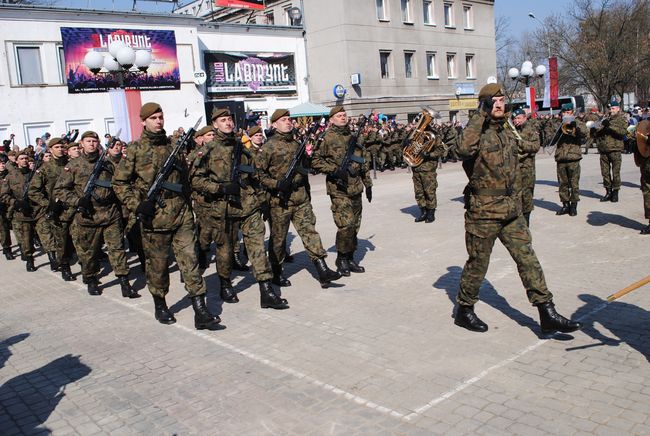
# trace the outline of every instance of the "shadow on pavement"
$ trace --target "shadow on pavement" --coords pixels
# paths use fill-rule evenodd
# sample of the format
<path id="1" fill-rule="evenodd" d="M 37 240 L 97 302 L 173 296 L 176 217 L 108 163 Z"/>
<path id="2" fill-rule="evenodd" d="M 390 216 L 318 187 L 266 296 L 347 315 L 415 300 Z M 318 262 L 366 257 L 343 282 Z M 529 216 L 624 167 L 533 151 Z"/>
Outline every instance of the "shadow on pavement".
<path id="1" fill-rule="evenodd" d="M 570 351 L 601 346 L 619 346 L 622 342 L 641 353 L 650 363 L 650 342 L 647 335 L 650 324 L 650 312 L 638 306 L 616 300 L 610 303 L 596 296 L 582 293 L 579 297 L 585 304 L 572 315 L 571 319 L 580 319 L 583 324 L 582 332 L 599 342 L 588 345 L 568 348 L 565 350 Z M 609 337 L 602 333 L 595 327 L 595 323 L 599 324 L 606 330 L 612 333 L 616 338 Z M 598 312 L 592 316 L 588 315 L 606 302 L 606 309 Z"/>
<path id="2" fill-rule="evenodd" d="M 644 224 L 639 222 L 620 215 L 596 211 L 591 211 L 587 217 L 587 223 L 593 226 L 602 226 L 608 224 L 616 224 L 622 227 L 640 231 L 646 226 Z"/>
<path id="3" fill-rule="evenodd" d="M 31 334 L 27 333 L 22 333 L 0 341 L 0 368 L 3 368 L 6 362 L 13 353 L 8 348 L 26 339 Z"/>
<path id="4" fill-rule="evenodd" d="M 580 196 L 588 197 L 589 198 L 599 199 L 603 196 L 602 195 L 590 190 L 586 190 L 580 189 L 579 192 Z M 537 180 L 535 184 L 542 185 L 558 187 L 559 187 L 559 183 L 557 181 L 543 180 Z M 558 200 L 559 202 L 559 197 Z"/>
<path id="5" fill-rule="evenodd" d="M 551 201 L 547 201 L 543 199 L 534 199 L 533 201 L 535 207 L 539 207 L 548 210 L 552 212 L 556 212 L 560 210 L 561 209 L 560 205 L 556 203 Z"/>
<path id="6" fill-rule="evenodd" d="M 641 187 L 640 185 L 635 183 L 624 181 L 622 181 L 621 184 L 621 186 L 633 188 L 640 189 Z"/>
<path id="7" fill-rule="evenodd" d="M 85 377 L 91 373 L 91 368 L 80 361 L 80 357 L 67 354 L 39 368 L 24 374 L 19 375 L 9 380 L 0 387 L 0 398 L 2 402 L 3 410 L 1 427 L 4 434 L 51 434 L 50 429 L 41 426 L 48 418 L 65 395 L 65 385 L 73 383 Z"/>
<path id="8" fill-rule="evenodd" d="M 417 205 L 414 205 L 404 208 L 399 209 L 402 213 L 410 215 L 415 218 L 419 216 L 420 214 L 420 209 Z"/>

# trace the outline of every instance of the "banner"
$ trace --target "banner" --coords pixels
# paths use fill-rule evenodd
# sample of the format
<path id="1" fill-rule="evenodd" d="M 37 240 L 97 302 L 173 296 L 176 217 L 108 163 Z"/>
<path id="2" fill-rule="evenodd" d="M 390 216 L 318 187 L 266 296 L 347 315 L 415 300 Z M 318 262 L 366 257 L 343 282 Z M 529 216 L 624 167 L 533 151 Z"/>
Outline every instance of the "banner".
<path id="1" fill-rule="evenodd" d="M 205 63 L 207 74 L 206 88 L 209 97 L 219 97 L 252 94 L 265 94 L 296 95 L 297 91 L 294 57 L 294 53 L 262 53 L 240 52 L 205 52 Z"/>
<path id="2" fill-rule="evenodd" d="M 264 0 L 215 0 L 215 5 L 218 7 L 241 8 L 263 10 L 265 7 Z"/>
<path id="3" fill-rule="evenodd" d="M 545 81 L 544 98 L 543 107 L 548 108 L 558 107 L 559 103 L 558 99 L 559 95 L 558 74 L 557 61 L 557 57 L 551 57 L 544 63 L 547 68 L 547 72 L 544 77 Z"/>
<path id="4" fill-rule="evenodd" d="M 157 30 L 142 30 L 95 28 L 79 28 L 61 27 L 64 55 L 65 71 L 69 93 L 105 92 L 111 89 L 123 87 L 125 89 L 151 90 L 180 89 L 180 77 L 176 49 L 176 44 L 174 31 Z M 153 58 L 151 64 L 144 73 L 139 71 L 136 67 L 131 68 L 130 73 L 125 74 L 123 85 L 121 87 L 118 73 L 109 74 L 105 68 L 101 69 L 99 74 L 93 74 L 83 62 L 86 55 L 89 51 L 96 51 L 105 56 L 110 56 L 108 49 L 110 43 L 115 40 L 120 40 L 134 50 L 148 50 Z"/>

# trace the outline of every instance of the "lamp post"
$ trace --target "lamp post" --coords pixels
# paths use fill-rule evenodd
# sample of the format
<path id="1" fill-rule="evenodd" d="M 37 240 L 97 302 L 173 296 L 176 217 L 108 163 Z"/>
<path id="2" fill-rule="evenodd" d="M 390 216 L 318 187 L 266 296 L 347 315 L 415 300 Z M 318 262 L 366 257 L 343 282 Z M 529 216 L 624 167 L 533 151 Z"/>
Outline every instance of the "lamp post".
<path id="1" fill-rule="evenodd" d="M 120 40 L 114 40 L 109 46 L 108 53 L 104 54 L 98 51 L 89 51 L 84 58 L 83 62 L 90 70 L 95 75 L 103 75 L 113 77 L 117 79 L 120 88 L 124 88 L 125 78 L 132 76 L 141 75 L 146 73 L 152 61 L 152 57 L 150 51 L 146 50 L 134 50 L 130 47 Z"/>
<path id="2" fill-rule="evenodd" d="M 533 70 L 533 64 L 529 61 L 524 61 L 520 70 L 515 67 L 508 69 L 508 75 L 513 81 L 524 83 L 525 87 L 526 100 L 527 104 L 531 109 L 531 112 L 535 118 L 535 89 L 530 86 L 530 80 L 539 77 L 543 77 L 546 72 L 546 67 L 543 65 L 537 65 Z"/>
<path id="3" fill-rule="evenodd" d="M 545 24 L 538 19 L 532 12 L 528 12 L 528 17 L 536 21 L 541 25 L 544 30 L 544 31 L 546 42 L 548 52 L 548 56 L 550 59 L 551 55 L 550 40 Z"/>

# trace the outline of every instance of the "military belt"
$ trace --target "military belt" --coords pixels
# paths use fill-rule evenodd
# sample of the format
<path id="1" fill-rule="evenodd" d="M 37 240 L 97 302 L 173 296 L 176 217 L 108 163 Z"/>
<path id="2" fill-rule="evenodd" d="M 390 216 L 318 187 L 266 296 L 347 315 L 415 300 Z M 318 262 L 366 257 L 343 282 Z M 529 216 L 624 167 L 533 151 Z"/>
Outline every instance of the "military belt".
<path id="1" fill-rule="evenodd" d="M 483 196 L 512 196 L 512 188 L 503 189 L 499 189 L 477 188 L 472 188 L 472 193 L 476 195 Z"/>

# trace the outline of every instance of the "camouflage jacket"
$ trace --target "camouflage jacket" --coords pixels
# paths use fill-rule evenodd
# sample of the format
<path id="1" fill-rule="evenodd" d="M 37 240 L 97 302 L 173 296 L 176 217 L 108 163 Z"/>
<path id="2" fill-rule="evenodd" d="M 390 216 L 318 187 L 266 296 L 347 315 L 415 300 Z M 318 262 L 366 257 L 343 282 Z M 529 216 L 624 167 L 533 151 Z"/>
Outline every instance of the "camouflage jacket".
<path id="1" fill-rule="evenodd" d="M 572 162 L 582 160 L 582 155 L 581 146 L 586 135 L 587 131 L 586 124 L 576 118 L 575 134 L 571 134 L 563 133 L 557 142 L 557 146 L 555 152 L 555 158 L 556 162 Z"/>
<path id="2" fill-rule="evenodd" d="M 30 172 L 30 168 L 18 168 L 9 171 L 0 188 L 0 200 L 10 209 L 14 209 L 15 201 L 23 198 L 23 192 L 25 184 Z M 13 211 L 13 219 L 22 222 L 29 222 L 34 221 L 39 218 L 45 213 L 45 209 L 37 204 L 30 201 L 32 207 L 31 214 L 27 214 L 23 212 Z"/>
<path id="3" fill-rule="evenodd" d="M 191 182 L 192 188 L 205 196 L 209 203 L 210 213 L 217 217 L 246 217 L 255 212 L 260 206 L 255 187 L 257 183 L 254 177 L 254 171 L 250 152 L 242 146 L 242 151 L 240 165 L 240 177 L 238 181 L 240 188 L 239 204 L 233 199 L 229 199 L 219 193 L 219 188 L 231 182 L 231 177 L 233 165 L 235 146 L 237 140 L 233 134 L 226 135 L 218 130 L 214 141 L 208 144 L 208 153 L 203 156 L 194 173 Z"/>
<path id="4" fill-rule="evenodd" d="M 445 149 L 441 140 L 439 137 L 436 137 L 435 144 L 430 151 L 423 156 L 423 160 L 422 164 L 412 168 L 412 171 L 414 174 L 422 172 L 436 172 L 438 164 L 438 159 L 445 154 Z"/>
<path id="5" fill-rule="evenodd" d="M 28 194 L 32 202 L 36 203 L 45 208 L 49 206 L 50 202 L 56 198 L 53 193 L 55 184 L 63 172 L 69 161 L 68 156 L 63 156 L 57 159 L 53 157 L 51 160 L 43 164 L 41 168 L 36 172 L 28 190 Z M 67 222 L 72 220 L 75 212 L 75 208 L 71 207 L 65 210 L 57 220 Z"/>
<path id="6" fill-rule="evenodd" d="M 539 150 L 541 145 L 538 130 L 535 124 L 531 123 L 529 119 L 523 126 L 516 127 L 517 130 L 523 141 L 518 141 L 518 154 L 520 163 L 533 163 L 535 156 Z"/>
<path id="7" fill-rule="evenodd" d="M 467 218 L 474 221 L 483 219 L 498 220 L 507 220 L 517 217 L 521 212 L 521 183 L 520 178 L 517 141 L 511 129 L 505 128 L 503 119 L 496 120 L 476 113 L 469 121 L 463 132 L 458 149 L 458 154 L 464 161 L 463 167 L 467 170 L 469 181 L 465 191 L 466 199 Z"/>
<path id="8" fill-rule="evenodd" d="M 174 149 L 164 130 L 159 133 L 154 133 L 144 130 L 141 137 L 128 145 L 126 156 L 122 158 L 115 172 L 113 179 L 113 188 L 120 202 L 126 206 L 131 213 L 135 214 L 137 207 L 146 197 L 147 192 L 152 185 L 159 170 Z M 187 166 L 185 162 L 185 158 L 182 154 L 177 160 L 177 165 L 171 172 L 166 182 L 169 189 L 163 189 L 162 196 L 165 207 L 156 206 L 156 210 L 152 225 L 152 231 L 168 231 L 176 229 L 185 222 L 187 213 L 192 213 L 189 201 L 189 182 Z"/>
<path id="9" fill-rule="evenodd" d="M 363 164 L 356 162 L 350 161 L 350 165 L 353 171 L 357 174 L 355 177 L 349 176 L 348 181 L 347 191 L 341 190 L 336 184 L 336 180 L 332 175 L 339 167 L 347 153 L 348 145 L 351 134 L 348 127 L 339 127 L 332 125 L 328 130 L 319 149 L 312 155 L 312 167 L 318 171 L 327 175 L 327 194 L 331 196 L 354 196 L 362 193 L 365 187 L 372 187 L 372 181 L 369 175 L 369 153 L 364 153 L 363 149 L 357 145 L 353 153 L 356 156 L 365 160 Z"/>
<path id="10" fill-rule="evenodd" d="M 101 170 L 91 196 L 92 205 L 91 216 L 87 218 L 78 213 L 75 218 L 78 224 L 84 226 L 100 226 L 109 224 L 120 217 L 121 212 L 119 203 L 112 188 L 111 181 L 115 168 L 110 160 L 106 159 Z M 82 153 L 80 157 L 68 163 L 63 172 L 58 179 L 53 189 L 53 195 L 64 203 L 67 208 L 76 208 L 94 168 L 96 161 L 101 157 L 98 151 L 91 154 Z"/>
<path id="11" fill-rule="evenodd" d="M 603 126 L 595 131 L 595 138 L 598 150 L 601 153 L 606 153 L 616 151 L 623 151 L 624 147 L 624 138 L 627 132 L 628 123 L 623 115 L 619 113 L 611 117 L 609 126 L 605 127 Z"/>

